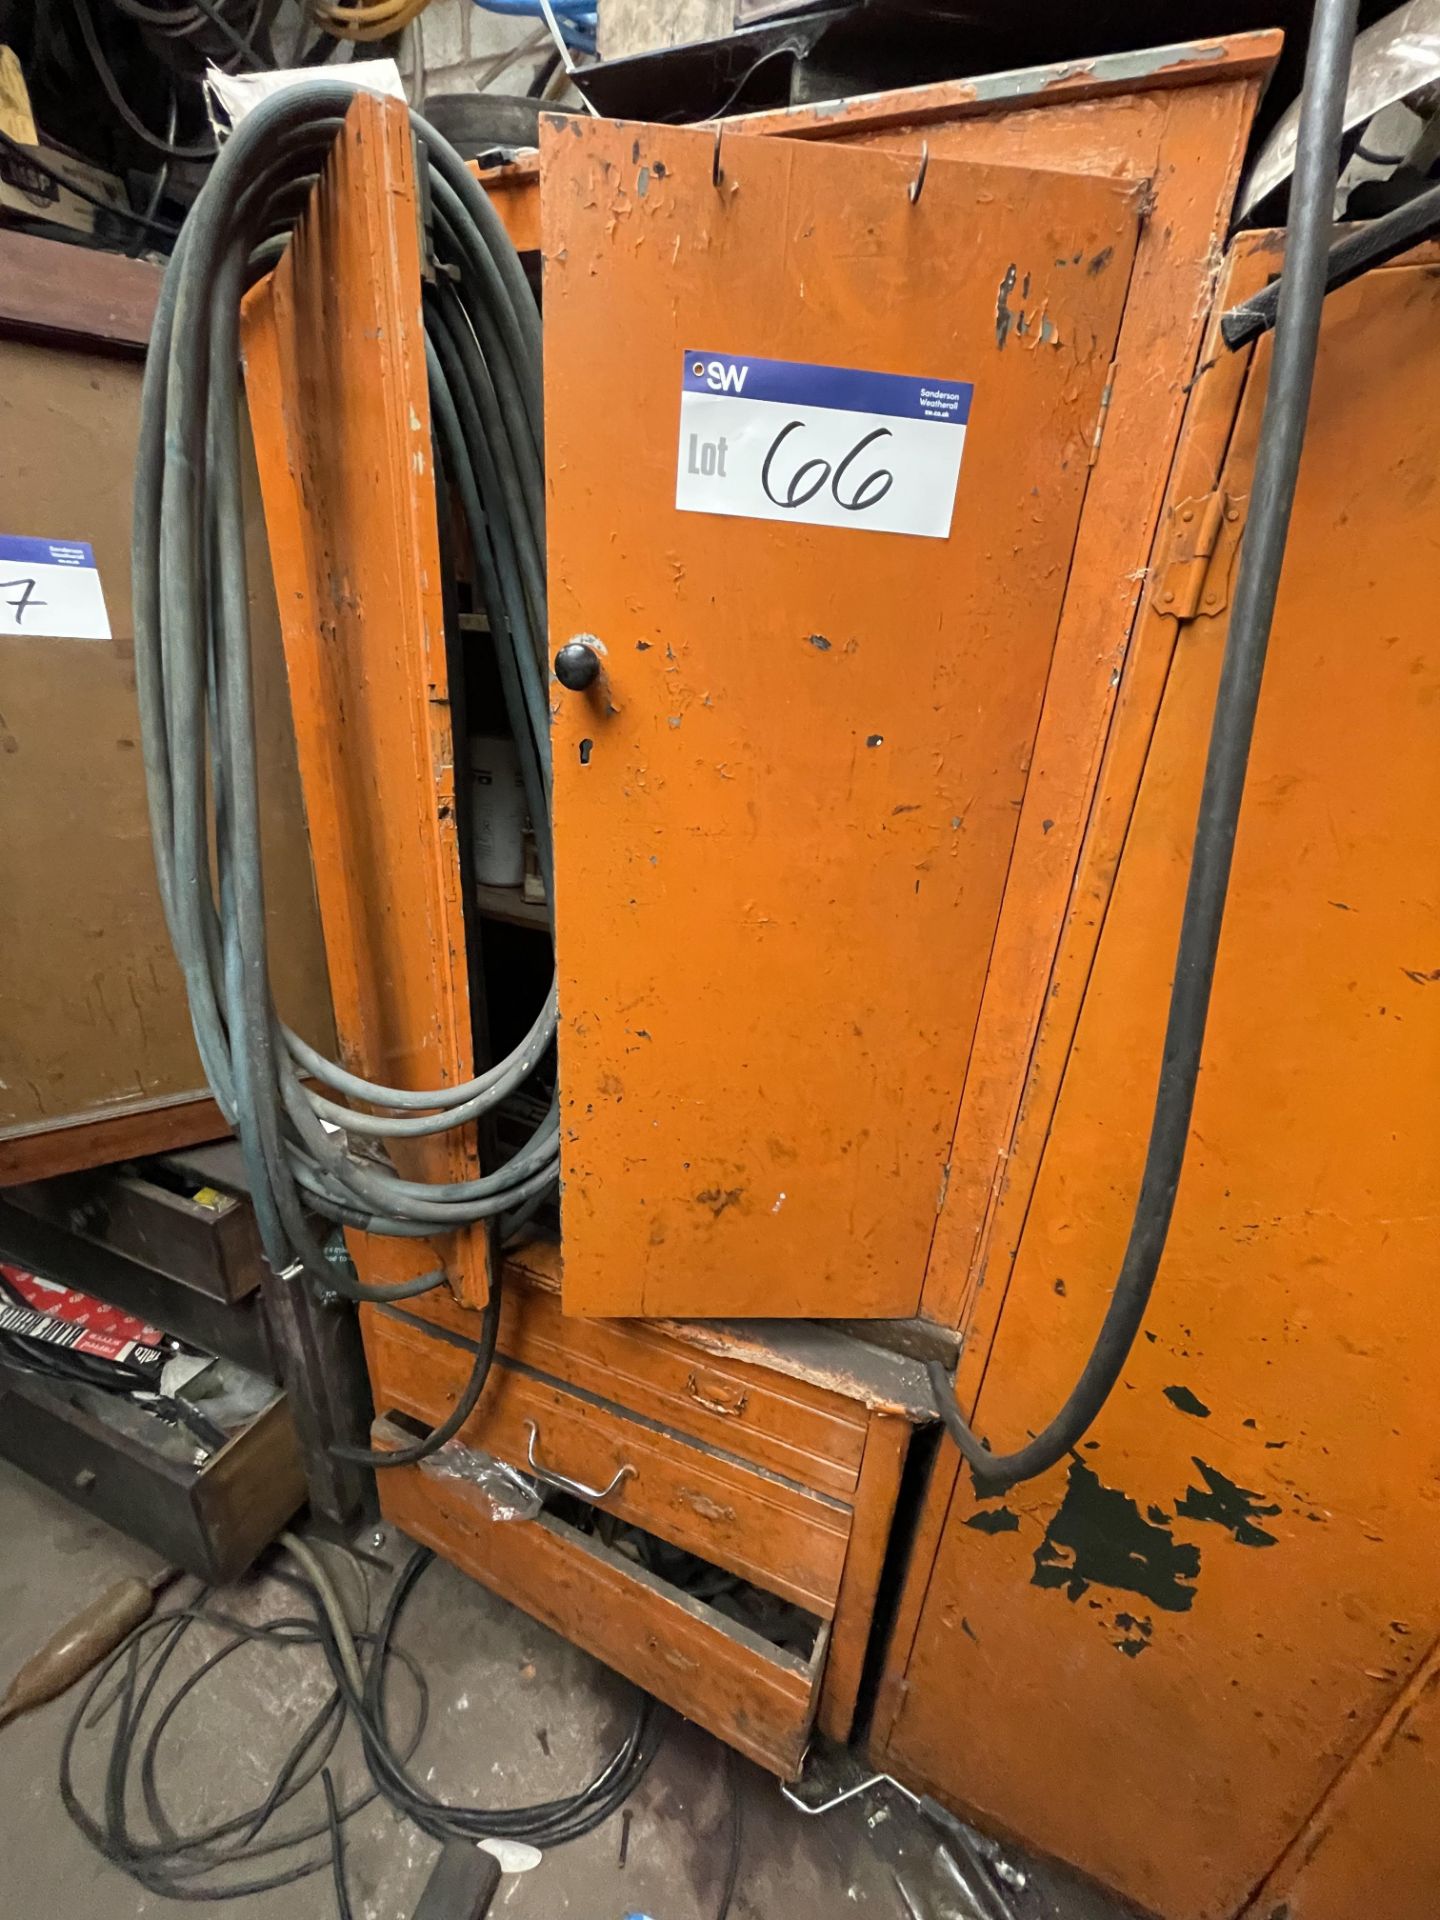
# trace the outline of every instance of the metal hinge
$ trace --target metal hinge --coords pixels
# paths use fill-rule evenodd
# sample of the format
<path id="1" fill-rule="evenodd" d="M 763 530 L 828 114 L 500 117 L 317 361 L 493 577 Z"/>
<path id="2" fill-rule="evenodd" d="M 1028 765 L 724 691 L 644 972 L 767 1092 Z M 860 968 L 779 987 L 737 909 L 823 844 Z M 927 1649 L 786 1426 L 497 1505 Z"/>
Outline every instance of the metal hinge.
<path id="1" fill-rule="evenodd" d="M 1247 497 L 1218 490 L 1177 503 L 1170 515 L 1168 555 L 1157 572 L 1151 601 L 1157 611 L 1182 621 L 1220 613 L 1228 606 L 1231 574 L 1244 526 Z"/>

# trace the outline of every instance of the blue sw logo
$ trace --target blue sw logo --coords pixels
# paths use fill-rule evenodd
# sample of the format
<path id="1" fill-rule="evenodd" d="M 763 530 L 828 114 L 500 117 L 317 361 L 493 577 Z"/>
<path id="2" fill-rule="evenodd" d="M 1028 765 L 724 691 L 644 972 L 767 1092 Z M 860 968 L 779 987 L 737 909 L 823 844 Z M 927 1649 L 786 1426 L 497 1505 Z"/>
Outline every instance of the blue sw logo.
<path id="1" fill-rule="evenodd" d="M 706 362 L 698 359 L 692 363 L 692 375 L 698 379 L 703 379 L 709 389 L 717 393 L 733 392 L 737 395 L 743 393 L 749 370 L 748 365 L 740 365 L 716 359 Z"/>

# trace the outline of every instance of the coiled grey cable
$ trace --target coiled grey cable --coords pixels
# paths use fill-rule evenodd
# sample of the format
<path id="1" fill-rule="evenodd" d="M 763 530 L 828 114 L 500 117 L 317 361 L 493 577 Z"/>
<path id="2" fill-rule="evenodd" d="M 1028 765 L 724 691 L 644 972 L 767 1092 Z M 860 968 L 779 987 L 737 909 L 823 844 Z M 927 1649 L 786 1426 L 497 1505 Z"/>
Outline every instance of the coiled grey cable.
<path id="1" fill-rule="evenodd" d="M 157 873 L 172 941 L 183 970 L 197 1044 L 216 1100 L 239 1137 L 267 1255 L 274 1266 L 360 1298 L 402 1298 L 441 1283 L 442 1270 L 394 1287 L 364 1288 L 323 1257 L 306 1213 L 373 1232 L 419 1238 L 488 1221 L 502 1234 L 530 1214 L 557 1180 L 559 1133 L 556 1103 L 517 1153 L 470 1180 L 433 1184 L 400 1178 L 377 1143 L 473 1125 L 537 1070 L 556 1036 L 554 984 L 529 1031 L 513 1052 L 462 1084 L 426 1089 L 387 1087 L 329 1061 L 284 1024 L 271 999 L 261 857 L 239 439 L 238 313 L 245 287 L 277 258 L 354 95 L 320 78 L 272 97 L 247 116 L 224 144 L 186 222 L 165 276 L 146 365 L 136 480 L 133 551 L 137 681 Z M 441 290 L 425 303 L 431 408 L 446 473 L 460 498 L 547 886 L 551 880 L 539 315 L 519 260 L 492 207 L 456 152 L 418 116 L 411 116 L 421 166 L 426 169 Z"/>

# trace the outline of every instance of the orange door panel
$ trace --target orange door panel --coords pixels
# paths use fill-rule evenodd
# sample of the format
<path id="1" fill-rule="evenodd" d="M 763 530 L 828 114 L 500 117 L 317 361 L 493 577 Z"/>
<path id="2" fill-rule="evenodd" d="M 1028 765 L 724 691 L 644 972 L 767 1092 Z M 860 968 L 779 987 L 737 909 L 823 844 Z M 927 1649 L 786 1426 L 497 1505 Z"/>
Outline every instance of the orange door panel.
<path id="1" fill-rule="evenodd" d="M 368 1078 L 406 1089 L 458 1085 L 474 1073 L 439 547 L 421 299 L 421 268 L 411 131 L 403 104 L 359 92 L 282 261 L 248 298 L 243 315 L 245 367 L 342 1064 Z M 488 1299 L 488 1240 L 483 1223 L 421 1241 L 346 1230 L 351 1253 L 366 1284 L 398 1283 L 443 1265 L 457 1298 L 474 1307 Z M 474 1179 L 480 1165 L 474 1127 L 389 1144 L 393 1161 L 405 1178 L 439 1182 Z"/>
<path id="2" fill-rule="evenodd" d="M 545 129 L 542 166 L 552 641 L 592 635 L 605 670 L 589 691 L 553 690 L 566 1309 L 585 1314 L 907 1315 L 915 1311 L 1136 242 L 1141 195 L 1123 181 L 947 162 L 804 143 L 571 120 Z M 772 452 L 773 517 L 752 518 L 763 414 L 745 414 L 740 432 L 681 433 L 682 362 L 696 348 L 737 370 L 760 360 L 892 376 L 974 391 L 951 517 L 935 480 L 918 516 L 943 535 L 872 530 L 863 513 L 884 438 L 846 471 L 836 443 L 805 424 Z M 752 463 L 723 510 L 678 510 L 677 495 L 723 457 Z M 824 525 L 788 510 L 813 485 L 841 503 Z"/>

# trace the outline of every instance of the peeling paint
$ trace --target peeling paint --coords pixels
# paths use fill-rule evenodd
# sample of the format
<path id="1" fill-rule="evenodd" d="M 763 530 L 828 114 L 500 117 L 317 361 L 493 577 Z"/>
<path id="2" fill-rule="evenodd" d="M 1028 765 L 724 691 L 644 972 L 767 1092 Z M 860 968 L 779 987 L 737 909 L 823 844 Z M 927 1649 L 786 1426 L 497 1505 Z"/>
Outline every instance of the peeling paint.
<path id="1" fill-rule="evenodd" d="M 717 1219 L 728 1209 L 737 1206 L 745 1190 L 739 1187 L 727 1189 L 712 1188 L 698 1193 L 695 1197 L 698 1204 L 708 1207 Z"/>
<path id="2" fill-rule="evenodd" d="M 1009 297 L 1015 288 L 1017 277 L 1017 266 L 1012 262 L 1007 268 L 1000 283 L 996 307 L 996 329 L 997 349 L 1003 350 L 1016 317 L 1009 306 Z"/>
<path id="3" fill-rule="evenodd" d="M 1019 1531 L 1019 1515 L 1006 1506 L 1002 1507 L 982 1509 L 962 1523 L 969 1528 L 990 1535 Z"/>
<path id="4" fill-rule="evenodd" d="M 1135 1658 L 1150 1646 L 1153 1633 L 1153 1623 L 1149 1617 L 1137 1617 L 1124 1610 L 1115 1615 L 1114 1624 L 1121 1636 L 1112 1642 L 1116 1649 L 1129 1658 Z"/>
<path id="5" fill-rule="evenodd" d="M 1181 1412 L 1200 1418 L 1209 1418 L 1211 1410 L 1192 1392 L 1181 1384 L 1163 1388 L 1164 1397 Z"/>
<path id="6" fill-rule="evenodd" d="M 1066 1493 L 1034 1555 L 1033 1587 L 1061 1589 L 1074 1602 L 1095 1585 L 1137 1593 L 1162 1611 L 1185 1612 L 1193 1605 L 1201 1558 L 1198 1546 L 1176 1541 L 1161 1509 L 1150 1507 L 1148 1520 L 1131 1497 L 1105 1485 L 1086 1463 L 1076 1458 L 1071 1465 Z"/>
<path id="7" fill-rule="evenodd" d="M 1194 1455 L 1192 1461 L 1206 1483 L 1204 1490 L 1191 1485 L 1176 1506 L 1176 1514 L 1217 1524 L 1231 1533 L 1238 1544 L 1256 1549 L 1277 1544 L 1277 1536 L 1255 1523 L 1256 1519 L 1277 1515 L 1282 1511 L 1279 1503 L 1262 1503 L 1262 1496 L 1256 1491 L 1238 1485 L 1221 1472 Z"/>

